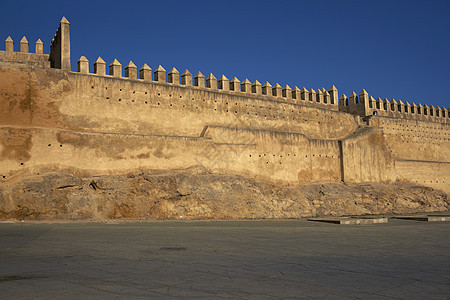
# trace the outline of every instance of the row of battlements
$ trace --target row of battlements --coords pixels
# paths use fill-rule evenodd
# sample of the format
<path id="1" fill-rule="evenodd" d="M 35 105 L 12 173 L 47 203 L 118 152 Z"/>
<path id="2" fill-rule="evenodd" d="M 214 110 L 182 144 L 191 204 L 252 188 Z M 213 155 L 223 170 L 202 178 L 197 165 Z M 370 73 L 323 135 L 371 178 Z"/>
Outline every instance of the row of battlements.
<path id="1" fill-rule="evenodd" d="M 160 64 L 154 71 L 145 63 L 139 70 L 139 79 L 138 76 L 138 70 L 135 64 L 131 61 L 124 67 L 125 74 L 124 78 L 122 65 L 116 58 L 109 66 L 109 75 L 106 74 L 106 62 L 100 56 L 93 64 L 94 75 L 107 76 L 140 80 L 149 82 L 166 83 L 174 85 L 190 86 L 220 91 L 245 93 L 253 95 L 260 95 L 274 97 L 284 98 L 288 101 L 301 104 L 313 104 L 321 106 L 325 108 L 336 110 L 338 109 L 338 91 L 334 85 L 328 91 L 324 88 L 316 90 L 312 89 L 308 90 L 304 87 L 301 89 L 296 86 L 293 88 L 287 85 L 283 87 L 277 83 L 273 87 L 268 81 L 262 85 L 257 79 L 252 83 L 247 79 L 241 82 L 236 76 L 230 81 L 224 74 L 218 79 L 211 73 L 206 77 L 200 71 L 194 76 L 186 69 L 181 75 L 177 69 L 173 67 L 168 73 Z M 89 68 L 89 61 L 84 55 L 78 61 L 78 72 L 82 74 L 91 74 Z"/>
<path id="2" fill-rule="evenodd" d="M 375 115 L 400 118 L 418 119 L 421 120 L 448 123 L 450 119 L 449 114 L 449 109 L 444 107 L 423 105 L 421 104 L 410 103 L 406 101 L 392 99 L 392 100 L 378 98 L 376 99 L 370 95 L 363 89 L 358 96 L 354 91 L 348 98 L 344 93 L 339 100 L 339 110 L 364 117 Z"/>
<path id="3" fill-rule="evenodd" d="M 18 52 L 25 53 L 30 53 L 29 50 L 29 43 L 25 36 L 24 35 L 20 42 L 20 48 Z M 8 52 L 15 52 L 14 49 L 14 42 L 10 35 L 5 41 L 5 51 Z M 38 39 L 35 44 L 35 53 L 38 54 L 43 54 L 43 42 L 39 39 Z"/>

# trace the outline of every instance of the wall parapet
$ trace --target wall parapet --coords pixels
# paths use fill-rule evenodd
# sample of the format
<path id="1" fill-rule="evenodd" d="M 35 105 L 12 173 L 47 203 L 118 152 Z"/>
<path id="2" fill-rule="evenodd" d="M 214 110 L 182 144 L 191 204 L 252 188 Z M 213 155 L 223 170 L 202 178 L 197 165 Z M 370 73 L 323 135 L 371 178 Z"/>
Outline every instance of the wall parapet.
<path id="1" fill-rule="evenodd" d="M 137 68 L 131 60 L 125 68 L 125 74 L 123 77 L 122 66 L 116 58 L 109 66 L 109 74 L 106 74 L 106 63 L 100 56 L 93 64 L 93 73 L 89 73 L 89 61 L 82 55 L 78 61 L 78 73 L 98 76 L 113 77 L 124 79 L 152 82 L 163 84 L 174 85 L 211 90 L 218 92 L 236 93 L 242 96 L 252 95 L 256 96 L 282 100 L 290 103 L 297 104 L 309 105 L 331 110 L 338 110 L 338 92 L 334 84 L 328 91 L 324 88 L 316 90 L 312 89 L 308 90 L 304 87 L 301 89 L 296 86 L 292 88 L 288 85 L 282 86 L 277 83 L 273 86 L 267 82 L 262 86 L 260 82 L 256 80 L 252 83 L 247 78 L 242 81 L 235 77 L 230 81 L 224 74 L 218 79 L 210 72 L 207 78 L 200 71 L 194 76 L 187 69 L 180 75 L 177 69 L 172 68 L 168 75 L 166 71 L 160 64 L 155 71 L 152 78 L 152 70 L 146 63 L 139 69 L 139 79 L 137 75 Z"/>
<path id="2" fill-rule="evenodd" d="M 35 66 L 46 67 L 50 67 L 49 54 L 43 54 L 43 45 L 42 40 L 38 39 L 35 44 L 35 53 L 30 52 L 29 42 L 24 35 L 20 42 L 20 47 L 19 51 L 15 51 L 14 46 L 14 42 L 10 35 L 5 39 L 5 51 L 0 51 L 0 61 L 5 62 L 10 62 L 21 63 L 30 65 Z"/>
<path id="3" fill-rule="evenodd" d="M 115 59 L 109 66 L 109 74 L 107 74 L 105 61 L 100 57 L 93 63 L 93 74 L 89 70 L 89 60 L 83 56 L 78 60 L 78 73 L 89 75 L 106 76 L 131 80 L 139 80 L 161 84 L 178 85 L 188 87 L 213 90 L 217 92 L 235 93 L 244 96 L 266 97 L 275 100 L 285 101 L 289 103 L 308 105 L 330 110 L 337 110 L 360 116 L 364 118 L 374 115 L 386 116 L 396 118 L 406 118 L 437 122 L 449 123 L 449 108 L 431 106 L 406 102 L 399 100 L 375 99 L 364 90 L 358 95 L 354 92 L 348 97 L 344 94 L 339 98 L 338 91 L 334 85 L 328 90 L 321 88 L 316 90 L 289 86 L 276 83 L 272 86 L 269 82 L 262 84 L 256 80 L 252 83 L 246 77 L 242 82 L 235 76 L 231 81 L 223 75 L 218 79 L 210 72 L 207 78 L 200 72 L 194 77 L 187 69 L 181 74 L 174 68 L 167 74 L 166 70 L 160 65 L 152 74 L 152 70 L 146 63 L 141 67 L 138 74 L 136 65 L 130 60 L 123 73 L 122 65 Z M 35 53 L 30 53 L 28 40 L 24 36 L 20 42 L 20 51 L 14 52 L 14 42 L 10 36 L 5 41 L 5 51 L 0 51 L 0 61 L 22 63 L 36 66 L 56 68 L 71 72 L 70 53 L 70 22 L 63 16 L 50 46 L 50 54 L 43 54 L 43 42 L 39 38 L 35 45 Z"/>
<path id="4" fill-rule="evenodd" d="M 361 116 L 361 117 L 366 118 L 375 115 L 402 119 L 414 119 L 424 121 L 447 123 L 450 123 L 449 112 L 449 108 L 434 106 L 422 105 L 421 103 L 417 104 L 406 101 L 391 99 L 391 100 L 372 97 L 363 89 L 358 96 L 354 91 L 348 98 L 344 93 L 339 99 L 339 110 L 345 112 Z"/>

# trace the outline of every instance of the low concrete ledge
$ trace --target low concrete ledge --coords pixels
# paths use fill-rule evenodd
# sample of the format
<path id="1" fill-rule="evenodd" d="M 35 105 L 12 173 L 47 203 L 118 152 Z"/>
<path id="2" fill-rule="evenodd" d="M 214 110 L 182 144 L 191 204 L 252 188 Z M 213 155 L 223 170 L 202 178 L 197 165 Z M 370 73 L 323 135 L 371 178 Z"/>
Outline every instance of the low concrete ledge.
<path id="1" fill-rule="evenodd" d="M 324 222 L 337 224 L 352 225 L 378 224 L 383 223 L 388 223 L 388 218 L 384 217 L 371 217 L 365 216 L 363 217 L 335 217 L 313 218 L 308 218 L 307 220 L 309 221 Z"/>
<path id="2" fill-rule="evenodd" d="M 420 221 L 431 222 L 435 222 L 450 221 L 450 215 L 428 215 L 424 216 L 398 216 L 392 217 L 396 219 L 411 220 Z"/>

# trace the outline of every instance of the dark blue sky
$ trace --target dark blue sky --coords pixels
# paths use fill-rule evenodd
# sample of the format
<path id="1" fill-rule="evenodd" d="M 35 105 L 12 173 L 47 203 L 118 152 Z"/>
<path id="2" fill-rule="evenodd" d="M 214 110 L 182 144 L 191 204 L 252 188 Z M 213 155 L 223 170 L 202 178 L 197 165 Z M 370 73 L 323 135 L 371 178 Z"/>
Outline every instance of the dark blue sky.
<path id="1" fill-rule="evenodd" d="M 116 58 L 125 66 L 131 59 L 139 68 L 146 62 L 153 70 L 160 64 L 167 70 L 176 67 L 181 73 L 187 68 L 194 74 L 200 71 L 207 76 L 211 71 L 218 79 L 223 73 L 230 79 L 236 76 L 242 81 L 246 78 L 275 84 L 303 87 L 316 89 L 335 85 L 341 93 L 360 92 L 364 87 L 371 96 L 448 107 L 450 98 L 450 1 L 431 0 L 425 1 L 384 0 L 370 1 L 242 1 L 27 1 L 6 1 L 0 0 L 0 33 L 3 40 L 9 35 L 14 39 L 17 49 L 21 38 L 25 35 L 34 49 L 34 43 L 39 37 L 44 43 L 44 52 L 49 53 L 49 44 L 63 15 L 71 22 L 72 70 L 76 70 L 76 62 L 81 55 L 87 56 L 91 65 L 99 55 L 109 64 Z M 4 42 L 0 48 L 4 50 Z"/>

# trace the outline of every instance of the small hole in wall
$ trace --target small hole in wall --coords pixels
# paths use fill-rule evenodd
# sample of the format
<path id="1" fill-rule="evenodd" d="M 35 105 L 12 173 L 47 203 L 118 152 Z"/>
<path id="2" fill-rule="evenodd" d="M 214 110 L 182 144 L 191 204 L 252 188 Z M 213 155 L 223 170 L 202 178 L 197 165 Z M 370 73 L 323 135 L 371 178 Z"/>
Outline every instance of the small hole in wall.
<path id="1" fill-rule="evenodd" d="M 106 97 L 107 100 L 111 99 L 109 98 L 111 97 Z"/>
<path id="2" fill-rule="evenodd" d="M 133 91 L 133 95 L 135 92 L 136 91 Z"/>
<path id="3" fill-rule="evenodd" d="M 58 145 L 61 147 L 62 147 L 62 144 Z"/>
<path id="4" fill-rule="evenodd" d="M 133 98 L 132 102 L 134 103 L 135 101 Z"/>
<path id="5" fill-rule="evenodd" d="M 52 144 L 48 144 L 48 147 L 52 146 L 50 145 Z"/>
<path id="6" fill-rule="evenodd" d="M 105 87 L 106 91 L 108 88 L 109 87 Z"/>
<path id="7" fill-rule="evenodd" d="M 158 93 L 158 97 L 159 96 L 162 94 Z"/>
<path id="8" fill-rule="evenodd" d="M 122 89 L 119 90 L 122 91 Z"/>
<path id="9" fill-rule="evenodd" d="M 158 105 L 160 105 L 159 101 L 157 104 Z"/>
<path id="10" fill-rule="evenodd" d="M 182 97 L 183 96 L 179 96 L 180 100 Z"/>
<path id="11" fill-rule="evenodd" d="M 23 161 L 22 163 L 21 161 L 20 165 L 24 165 Z"/>
<path id="12" fill-rule="evenodd" d="M 91 86 L 92 89 L 94 89 L 94 86 Z"/>
<path id="13" fill-rule="evenodd" d="M 147 92 L 144 93 L 147 95 Z"/>
<path id="14" fill-rule="evenodd" d="M 169 97 L 172 97 L 172 94 L 169 94 Z"/>
<path id="15" fill-rule="evenodd" d="M 147 100 L 146 102 L 145 100 L 145 104 L 148 104 Z"/>
<path id="16" fill-rule="evenodd" d="M 122 99 L 119 98 L 118 102 L 119 100 L 119 103 Z"/>
<path id="17" fill-rule="evenodd" d="M 2 176 L 4 180 L 6 177 L 6 176 Z"/>
<path id="18" fill-rule="evenodd" d="M 252 155 L 249 155 L 249 157 L 252 157 Z"/>

